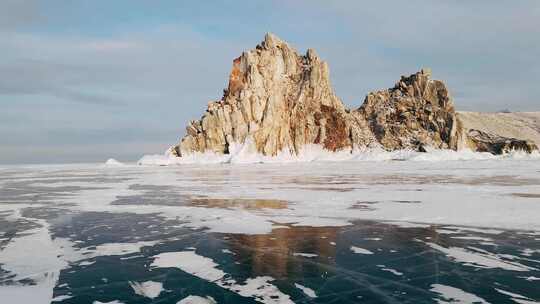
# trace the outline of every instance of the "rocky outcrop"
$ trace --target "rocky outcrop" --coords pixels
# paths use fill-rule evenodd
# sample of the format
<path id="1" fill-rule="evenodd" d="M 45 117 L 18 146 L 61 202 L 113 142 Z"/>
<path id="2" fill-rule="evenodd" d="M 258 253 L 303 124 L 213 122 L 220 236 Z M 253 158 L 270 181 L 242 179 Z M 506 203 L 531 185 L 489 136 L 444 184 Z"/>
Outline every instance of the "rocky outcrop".
<path id="1" fill-rule="evenodd" d="M 408 77 L 403 76 L 393 88 L 368 94 L 359 110 L 360 115 L 365 118 L 372 132 L 383 147 L 388 150 L 403 149 L 423 150 L 427 147 L 446 149 L 457 149 L 457 124 L 454 106 L 448 91 L 444 83 L 440 81 L 431 79 L 431 70 L 423 70 Z"/>
<path id="2" fill-rule="evenodd" d="M 467 130 L 467 144 L 469 148 L 479 152 L 489 152 L 493 154 L 504 154 L 512 151 L 513 150 L 521 150 L 530 153 L 539 149 L 533 142 L 514 138 L 503 137 L 495 134 L 489 133 L 474 129 Z"/>
<path id="3" fill-rule="evenodd" d="M 171 148 L 172 155 L 183 156 L 195 152 L 211 151 L 220 154 L 228 154 L 233 144 L 252 141 L 258 153 L 273 156 L 283 151 L 296 154 L 307 144 L 317 144 L 331 151 L 350 150 L 379 147 L 387 150 L 408 149 L 423 151 L 428 148 L 457 149 L 468 147 L 476 150 L 500 153 L 513 148 L 531 151 L 535 146 L 511 140 L 505 147 L 498 148 L 501 140 L 509 141 L 499 136 L 496 146 L 488 148 L 486 143 L 496 139 L 471 133 L 458 118 L 449 91 L 443 82 L 431 79 L 431 72 L 426 69 L 407 77 L 402 76 L 393 88 L 368 94 L 361 107 L 355 110 L 347 110 L 330 85 L 328 65 L 310 48 L 303 56 L 273 34 L 267 34 L 263 42 L 254 49 L 244 53 L 233 61 L 228 86 L 220 100 L 210 102 L 201 120 L 192 120 L 186 128 L 186 134 L 177 145 Z"/>
<path id="4" fill-rule="evenodd" d="M 512 138 L 518 138 L 523 139 L 540 146 L 540 112 L 502 112 L 494 113 L 472 112 L 457 112 L 457 118 L 462 122 L 464 130 L 477 130 L 491 134 L 496 134 L 503 137 Z"/>
<path id="5" fill-rule="evenodd" d="M 305 144 L 322 144 L 326 149 L 334 151 L 351 148 L 356 142 L 366 146 L 376 141 L 366 126 L 366 122 L 356 117 L 346 110 L 341 101 L 334 93 L 330 83 L 328 65 L 311 49 L 304 55 L 300 55 L 286 43 L 271 34 L 267 34 L 263 42 L 253 50 L 244 53 L 233 61 L 233 67 L 229 79 L 229 84 L 221 100 L 209 103 L 206 112 L 200 120 L 190 122 L 186 130 L 187 134 L 173 150 L 179 156 L 198 151 L 211 151 L 219 153 L 228 153 L 231 144 L 245 142 L 248 137 L 254 142 L 257 151 L 265 155 L 275 155 L 284 149 L 296 154 Z"/>

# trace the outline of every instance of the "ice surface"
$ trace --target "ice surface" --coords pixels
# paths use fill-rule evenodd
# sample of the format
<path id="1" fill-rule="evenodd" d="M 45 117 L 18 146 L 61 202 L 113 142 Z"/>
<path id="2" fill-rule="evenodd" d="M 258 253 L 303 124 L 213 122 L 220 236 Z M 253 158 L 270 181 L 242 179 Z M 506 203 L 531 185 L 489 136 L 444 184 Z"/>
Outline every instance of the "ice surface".
<path id="1" fill-rule="evenodd" d="M 0 285 L 0 298 L 7 303 L 51 303 L 53 296 L 53 289 L 56 284 L 61 269 L 67 266 L 67 262 L 59 257 L 63 252 L 54 243 L 49 235 L 47 222 L 41 220 L 37 222 L 41 227 L 26 232 L 28 235 L 20 237 L 9 243 L 0 253 L 0 263 L 3 269 L 14 274 L 13 280 L 30 280 L 35 283 L 32 285 Z M 36 248 L 39 248 L 39 258 L 36 258 Z"/>
<path id="2" fill-rule="evenodd" d="M 172 218 L 185 218 L 189 226 L 194 228 L 205 227 L 217 232 L 244 233 L 257 234 L 271 231 L 273 222 L 297 225 L 318 226 L 337 226 L 348 225 L 353 219 L 367 219 L 391 221 L 398 225 L 425 227 L 431 224 L 449 224 L 480 227 L 497 227 L 505 229 L 540 230 L 540 223 L 535 215 L 540 212 L 540 206 L 531 198 L 512 196 L 511 193 L 540 193 L 537 170 L 540 166 L 538 161 L 498 160 L 482 161 L 432 162 L 352 162 L 297 164 L 281 164 L 217 166 L 187 166 L 182 169 L 182 174 L 168 168 L 126 167 L 117 172 L 119 176 L 130 177 L 129 181 L 113 183 L 86 184 L 87 187 L 98 186 L 106 188 L 79 191 L 61 199 L 62 203 L 76 205 L 70 208 L 77 211 L 153 213 L 157 212 Z M 182 195 L 189 186 L 193 189 L 189 195 L 210 195 L 215 198 L 276 199 L 294 202 L 288 209 L 255 212 L 244 210 L 212 209 L 188 206 L 135 206 L 129 205 L 115 206 L 110 204 L 119 196 L 137 195 L 142 193 L 129 187 L 136 184 L 174 187 Z M 359 200 L 374 202 L 369 211 L 351 208 Z M 83 187 L 83 183 L 65 181 L 51 185 Z M 209 180 L 191 179 L 198 172 L 205 172 Z M 420 202 L 415 204 L 396 203 L 396 201 L 415 201 Z M 320 176 L 319 180 L 310 181 L 309 176 Z M 305 184 L 299 185 L 293 181 L 299 181 Z"/>
<path id="3" fill-rule="evenodd" d="M 155 242 L 121 243 L 102 244 L 93 248 L 73 249 L 71 241 L 61 238 L 52 239 L 49 231 L 50 225 L 47 221 L 40 219 L 31 219 L 21 216 L 20 210 L 15 209 L 9 218 L 13 220 L 22 219 L 34 221 L 40 228 L 24 231 L 24 236 L 16 238 L 0 251 L 0 263 L 3 269 L 15 275 L 11 279 L 15 281 L 30 280 L 33 284 L 17 285 L 0 285 L 0 298 L 16 303 L 49 303 L 53 301 L 53 289 L 57 282 L 60 271 L 68 267 L 70 263 L 99 256 L 127 254 L 139 251 L 141 247 L 155 244 Z M 90 261 L 83 261 L 78 265 L 87 266 L 94 263 Z M 39 258 L 36 258 L 36 247 L 39 251 Z"/>
<path id="4" fill-rule="evenodd" d="M 509 157 L 497 159 L 446 161 L 423 161 L 408 155 L 410 161 L 353 161 L 331 162 L 324 161 L 253 164 L 184 165 L 163 167 L 126 165 L 111 169 L 102 164 L 50 166 L 27 166 L 10 169 L 11 175 L 1 183 L 0 212 L 6 221 L 13 225 L 21 219 L 38 225 L 19 232 L 11 238 L 1 235 L 0 264 L 16 284 L 0 286 L 0 297 L 4 299 L 17 298 L 22 303 L 49 303 L 60 272 L 70 267 L 84 266 L 85 270 L 97 267 L 100 256 L 122 256 L 117 259 L 139 258 L 144 256 L 142 247 L 159 247 L 167 243 L 167 239 L 156 241 L 139 240 L 105 241 L 92 246 L 79 244 L 68 236 L 52 238 L 49 220 L 42 215 L 27 215 L 28 209 L 51 210 L 71 216 L 88 213 L 142 215 L 176 222 L 174 229 L 249 235 L 260 235 L 306 227 L 348 227 L 360 220 L 375 221 L 417 231 L 430 230 L 441 239 L 424 239 L 430 248 L 448 256 L 448 262 L 456 262 L 479 271 L 520 271 L 520 283 L 537 282 L 538 273 L 525 273 L 540 267 L 536 257 L 539 251 L 535 244 L 522 244 L 513 255 L 497 253 L 497 246 L 486 249 L 482 245 L 497 245 L 510 229 L 520 235 L 537 236 L 540 231 L 538 195 L 540 191 L 540 164 L 538 160 Z M 272 276 L 259 276 L 246 280 L 234 279 L 211 259 L 190 251 L 183 259 L 208 263 L 209 276 L 222 271 L 217 284 L 237 293 L 261 300 L 267 299 L 263 291 L 281 296 L 284 301 L 291 300 L 272 283 Z M 356 241 L 343 246 L 335 238 L 322 241 L 333 250 L 362 253 L 371 252 L 374 259 L 381 253 L 371 245 L 383 247 L 392 238 L 373 235 L 360 235 Z M 312 248 L 294 248 L 283 255 L 303 254 L 320 255 L 317 259 L 294 259 L 302 262 L 319 263 L 324 255 Z M 377 273 L 388 278 L 381 270 L 397 274 L 402 268 L 393 264 L 385 264 L 393 267 L 375 268 Z M 265 204 L 270 201 L 283 201 L 281 208 L 268 208 Z M 230 259 L 238 257 L 221 250 L 228 247 L 219 246 L 217 251 Z M 148 236 L 157 231 L 157 227 L 147 227 Z M 40 246 L 40 260 L 35 258 L 35 249 Z M 238 203 L 246 200 L 258 203 L 249 205 Z M 33 284 L 19 283 L 26 278 Z M 172 268 L 189 267 L 170 264 Z M 13 195 L 14 191 L 22 191 L 21 195 Z M 450 246 L 444 242 L 457 242 Z M 138 253 L 135 257 L 123 256 Z M 364 258 L 356 255 L 356 261 Z"/>

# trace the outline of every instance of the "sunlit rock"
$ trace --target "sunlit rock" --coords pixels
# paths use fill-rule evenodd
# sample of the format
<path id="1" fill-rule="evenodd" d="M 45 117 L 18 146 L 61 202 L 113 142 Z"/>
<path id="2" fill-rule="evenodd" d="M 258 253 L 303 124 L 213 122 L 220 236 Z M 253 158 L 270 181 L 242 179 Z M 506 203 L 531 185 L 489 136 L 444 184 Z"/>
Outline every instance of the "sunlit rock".
<path id="1" fill-rule="evenodd" d="M 360 108 L 353 110 L 347 109 L 335 94 L 330 83 L 328 65 L 310 48 L 303 56 L 274 34 L 266 34 L 264 41 L 251 50 L 234 59 L 228 86 L 220 100 L 209 102 L 206 111 L 200 120 L 191 120 L 186 128 L 186 134 L 176 146 L 170 148 L 168 155 L 181 157 L 197 152 L 208 152 L 220 154 L 229 154 L 235 145 L 252 142 L 256 153 L 267 156 L 275 156 L 283 152 L 293 155 L 299 154 L 304 146 L 312 144 L 319 145 L 329 151 L 349 151 L 378 148 L 390 151 L 406 149 L 424 152 L 431 149 L 469 149 L 499 154 L 514 150 L 532 151 L 538 149 L 533 143 L 495 134 L 481 137 L 459 119 L 450 94 L 444 82 L 431 79 L 431 70 L 424 69 L 409 76 L 404 76 L 391 88 L 368 94 Z M 509 142 L 500 148 L 501 142 Z"/>

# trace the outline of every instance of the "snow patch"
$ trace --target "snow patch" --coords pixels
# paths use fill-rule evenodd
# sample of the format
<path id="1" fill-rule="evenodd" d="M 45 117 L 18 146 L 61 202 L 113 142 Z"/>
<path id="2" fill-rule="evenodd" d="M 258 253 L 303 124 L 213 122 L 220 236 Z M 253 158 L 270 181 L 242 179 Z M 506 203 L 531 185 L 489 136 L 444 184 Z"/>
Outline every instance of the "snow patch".
<path id="1" fill-rule="evenodd" d="M 72 298 L 72 296 L 70 295 L 62 295 L 55 297 L 50 301 L 53 302 L 59 302 Z"/>
<path id="2" fill-rule="evenodd" d="M 1 251 L 0 258 L 0 262 L 2 269 L 15 275 L 9 279 L 15 281 L 26 280 L 31 280 L 34 285 L 0 285 L 0 298 L 7 303 L 31 303 L 35 304 L 46 303 L 50 303 L 53 298 L 53 289 L 57 282 L 61 270 L 69 264 L 60 257 L 62 253 L 61 249 L 56 246 L 49 233 L 49 226 L 47 222 L 43 220 L 35 220 L 41 227 L 24 232 L 26 235 L 14 239 Z M 36 253 L 35 248 L 39 248 L 39 258 L 36 258 Z"/>
<path id="3" fill-rule="evenodd" d="M 494 240 L 490 238 L 481 237 L 477 236 L 454 236 L 450 238 L 464 240 L 471 240 L 480 241 L 491 242 Z"/>
<path id="4" fill-rule="evenodd" d="M 179 304 L 217 304 L 217 302 L 211 297 L 210 296 L 204 297 L 190 295 L 190 296 L 187 297 L 176 303 Z"/>
<path id="5" fill-rule="evenodd" d="M 217 269 L 218 264 L 214 263 L 212 259 L 201 256 L 192 251 L 184 251 L 182 252 L 169 252 L 156 255 L 151 267 L 162 268 L 179 268 L 184 271 L 202 279 L 212 282 L 220 280 L 225 277 L 226 273 L 221 270 Z"/>
<path id="6" fill-rule="evenodd" d="M 293 253 L 293 256 L 299 256 L 309 258 L 317 257 L 318 256 L 317 254 L 307 253 Z"/>
<path id="7" fill-rule="evenodd" d="M 124 164 L 116 160 L 116 159 L 111 158 L 109 159 L 105 162 L 106 167 L 107 166 L 124 166 Z"/>
<path id="8" fill-rule="evenodd" d="M 373 237 L 371 238 L 364 238 L 364 240 L 376 241 L 380 241 L 383 239 L 379 237 Z"/>
<path id="9" fill-rule="evenodd" d="M 151 281 L 141 282 L 143 283 L 135 282 L 129 282 L 130 285 L 133 289 L 136 294 L 152 299 L 153 299 L 159 296 L 159 295 L 163 290 L 163 284 L 159 282 Z"/>
<path id="10" fill-rule="evenodd" d="M 191 164 L 207 164 L 230 163 L 238 164 L 267 163 L 311 162 L 344 161 L 388 161 L 392 160 L 425 161 L 431 162 L 436 161 L 488 160 L 499 159 L 540 159 L 540 153 L 536 152 L 531 154 L 520 151 L 514 151 L 504 155 L 495 155 L 485 152 L 476 152 L 466 149 L 458 151 L 439 149 L 433 149 L 428 152 L 420 152 L 409 150 L 386 151 L 380 148 L 367 149 L 348 151 L 344 150 L 335 152 L 324 149 L 323 145 L 313 144 L 304 145 L 297 154 L 292 153 L 290 149 L 285 148 L 275 156 L 266 156 L 257 152 L 252 138 L 247 138 L 244 143 L 231 143 L 229 147 L 230 154 L 221 154 L 210 151 L 200 152 L 194 152 L 181 157 L 176 157 L 168 149 L 163 155 L 145 155 L 138 161 L 138 165 L 154 165 L 161 166 Z"/>
<path id="11" fill-rule="evenodd" d="M 535 270 L 534 268 L 515 262 L 505 261 L 498 256 L 490 253 L 484 250 L 481 252 L 470 251 L 459 247 L 452 247 L 446 248 L 434 243 L 424 242 L 430 247 L 445 254 L 452 259 L 462 263 L 467 266 L 471 266 L 481 268 L 499 268 L 512 271 L 522 271 L 520 272 Z"/>
<path id="12" fill-rule="evenodd" d="M 481 298 L 473 294 L 469 293 L 457 288 L 445 285 L 439 284 L 432 284 L 430 290 L 441 295 L 437 301 L 440 303 L 455 303 L 464 304 L 477 303 L 488 304 L 490 303 Z"/>
<path id="13" fill-rule="evenodd" d="M 83 261 L 78 264 L 80 266 L 87 266 L 91 265 L 95 263 L 95 261 Z"/>
<path id="14" fill-rule="evenodd" d="M 141 248 L 147 246 L 153 246 L 159 242 L 156 241 L 140 241 L 142 242 L 126 243 L 107 243 L 99 245 L 93 250 L 87 250 L 88 253 L 93 256 L 104 256 L 125 255 L 140 252 Z"/>
<path id="15" fill-rule="evenodd" d="M 526 277 L 520 277 L 518 278 L 522 278 L 528 281 L 536 281 L 540 280 L 540 277 L 530 276 Z"/>
<path id="16" fill-rule="evenodd" d="M 314 290 L 310 288 L 309 288 L 297 283 L 295 283 L 295 287 L 299 289 L 307 296 L 311 298 L 317 298 L 317 296 Z"/>
<path id="17" fill-rule="evenodd" d="M 375 254 L 371 251 L 363 248 L 352 246 L 351 245 L 350 250 L 357 254 L 364 254 L 368 255 Z"/>
<path id="18" fill-rule="evenodd" d="M 377 265 L 377 267 L 381 268 L 382 271 L 386 271 L 391 273 L 397 276 L 402 276 L 403 274 L 403 273 L 391 268 L 388 268 L 384 265 Z"/>
<path id="19" fill-rule="evenodd" d="M 244 297 L 251 297 L 260 302 L 265 303 L 283 303 L 287 304 L 292 303 L 289 296 L 283 293 L 275 286 L 269 283 L 273 278 L 266 276 L 263 277 L 249 278 L 242 284 L 238 283 L 228 274 L 217 268 L 218 265 L 212 259 L 198 255 L 192 251 L 184 251 L 180 252 L 174 252 L 162 253 L 155 256 L 151 267 L 158 268 L 178 268 L 185 272 L 215 284 L 225 289 L 230 290 Z"/>
<path id="20" fill-rule="evenodd" d="M 511 297 L 512 300 L 517 303 L 524 304 L 535 304 L 540 303 L 521 295 L 507 291 L 501 289 L 495 288 L 496 291 L 502 294 L 504 294 Z"/>

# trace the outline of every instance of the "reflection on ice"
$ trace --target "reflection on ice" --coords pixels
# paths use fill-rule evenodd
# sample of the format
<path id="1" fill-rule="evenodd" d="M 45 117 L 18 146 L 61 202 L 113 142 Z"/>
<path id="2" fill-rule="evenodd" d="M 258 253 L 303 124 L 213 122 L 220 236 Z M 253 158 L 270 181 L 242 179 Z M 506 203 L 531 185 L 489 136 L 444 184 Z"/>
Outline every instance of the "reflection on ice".
<path id="1" fill-rule="evenodd" d="M 235 208 L 251 210 L 252 209 L 286 209 L 288 206 L 288 202 L 279 200 L 259 199 L 233 199 L 211 198 L 195 198 L 191 200 L 191 205 L 193 206 L 211 208 Z"/>

